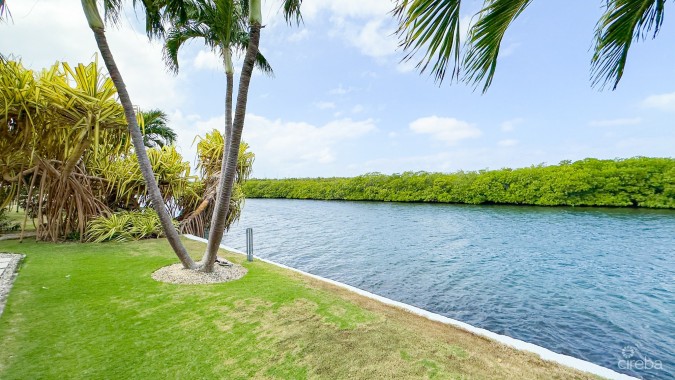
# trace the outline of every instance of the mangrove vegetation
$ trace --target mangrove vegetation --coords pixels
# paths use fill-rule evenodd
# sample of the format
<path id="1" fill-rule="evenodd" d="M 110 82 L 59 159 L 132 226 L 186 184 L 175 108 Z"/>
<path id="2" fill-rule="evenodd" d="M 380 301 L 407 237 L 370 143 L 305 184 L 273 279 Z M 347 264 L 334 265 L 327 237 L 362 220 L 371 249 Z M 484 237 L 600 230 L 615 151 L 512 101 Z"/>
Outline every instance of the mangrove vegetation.
<path id="1" fill-rule="evenodd" d="M 659 158 L 636 157 L 627 159 L 604 160 L 589 158 L 574 162 L 566 161 L 550 166 L 540 165 L 516 169 L 461 171 L 450 173 L 408 172 L 390 175 L 372 173 L 350 178 L 251 179 L 244 185 L 245 195 L 250 198 L 283 198 L 302 199 L 455 203 L 478 204 L 506 204 L 552 206 L 598 206 L 664 208 L 675 208 L 675 158 Z"/>

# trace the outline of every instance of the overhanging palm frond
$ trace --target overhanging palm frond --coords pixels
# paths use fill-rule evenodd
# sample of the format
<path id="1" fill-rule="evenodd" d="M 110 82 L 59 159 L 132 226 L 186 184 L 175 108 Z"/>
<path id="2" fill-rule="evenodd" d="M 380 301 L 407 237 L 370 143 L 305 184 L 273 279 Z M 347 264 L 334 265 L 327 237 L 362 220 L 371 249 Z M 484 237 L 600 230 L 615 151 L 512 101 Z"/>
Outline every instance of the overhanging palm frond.
<path id="1" fill-rule="evenodd" d="M 437 82 L 442 82 L 445 77 L 448 66 L 453 62 L 452 78 L 458 78 L 460 65 L 460 12 L 461 0 L 399 0 L 393 12 L 398 19 L 399 25 L 396 33 L 400 39 L 400 46 L 407 52 L 402 61 L 410 61 L 418 52 L 423 51 L 423 56 L 416 66 L 423 73 L 432 63 L 431 72 Z"/>
<path id="2" fill-rule="evenodd" d="M 255 66 L 255 67 L 261 71 L 263 73 L 270 77 L 274 77 L 274 73 L 273 69 L 265 57 L 259 52 L 258 53 L 256 57 Z"/>
<path id="3" fill-rule="evenodd" d="M 0 0 L 0 21 L 6 20 L 10 20 L 12 18 L 11 13 L 8 8 L 6 0 Z"/>
<path id="4" fill-rule="evenodd" d="M 483 83 L 483 92 L 487 91 L 492 82 L 495 73 L 500 46 L 506 31 L 510 25 L 533 0 L 487 0 L 483 9 L 478 14 L 478 20 L 475 25 L 471 27 L 467 43 L 469 47 L 463 63 L 466 71 L 465 80 L 476 85 Z"/>
<path id="5" fill-rule="evenodd" d="M 134 9 L 137 9 L 137 5 L 139 5 L 144 14 L 146 22 L 146 33 L 149 38 L 159 38 L 164 36 L 165 30 L 162 21 L 161 4 L 155 0 L 133 0 L 133 5 Z"/>
<path id="6" fill-rule="evenodd" d="M 123 0 L 103 0 L 103 8 L 106 22 L 110 22 L 112 24 L 117 24 L 120 20 L 120 16 L 123 11 Z"/>
<path id="7" fill-rule="evenodd" d="M 163 50 L 163 57 L 165 62 L 169 69 L 175 73 L 179 71 L 178 53 L 183 44 L 192 39 L 199 38 L 203 38 L 205 43 L 211 48 L 215 48 L 214 43 L 215 39 L 208 27 L 202 24 L 196 23 L 189 23 L 171 28 L 167 34 Z"/>
<path id="8" fill-rule="evenodd" d="M 302 4 L 302 0 L 284 0 L 283 7 L 283 12 L 285 19 L 289 24 L 293 24 L 300 25 L 303 21 L 302 15 L 300 9 Z"/>
<path id="9" fill-rule="evenodd" d="M 197 0 L 188 11 L 189 19 L 182 23 L 177 20 L 173 20 L 174 25 L 167 33 L 163 53 L 165 62 L 170 70 L 177 74 L 179 68 L 178 53 L 181 47 L 191 39 L 203 39 L 204 43 L 223 58 L 224 63 L 227 49 L 233 54 L 246 51 L 249 41 L 247 18 L 247 1 L 217 0 Z M 270 76 L 274 75 L 272 68 L 266 58 L 259 52 L 256 58 L 256 67 L 262 72 Z"/>
<path id="10" fill-rule="evenodd" d="M 235 51 L 242 52 L 246 51 L 248 47 L 249 41 L 249 37 L 248 33 L 240 30 L 233 34 L 232 45 Z M 270 77 L 274 77 L 274 72 L 272 67 L 269 62 L 266 58 L 262 53 L 258 52 L 255 63 L 255 67 L 263 73 Z"/>
<path id="11" fill-rule="evenodd" d="M 609 82 L 614 90 L 622 77 L 626 65 L 627 57 L 631 44 L 635 40 L 645 39 L 653 29 L 652 39 L 656 37 L 663 21 L 665 0 L 608 0 L 605 12 L 598 23 L 596 29 L 596 39 L 595 50 L 592 60 L 591 78 L 593 86 L 599 85 L 604 88 Z"/>

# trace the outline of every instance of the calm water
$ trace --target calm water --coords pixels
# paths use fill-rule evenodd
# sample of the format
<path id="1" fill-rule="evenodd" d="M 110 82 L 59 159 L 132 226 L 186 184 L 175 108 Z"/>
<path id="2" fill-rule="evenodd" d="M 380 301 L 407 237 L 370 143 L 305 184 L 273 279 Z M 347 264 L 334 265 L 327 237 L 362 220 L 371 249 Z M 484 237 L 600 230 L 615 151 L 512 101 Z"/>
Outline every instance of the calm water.
<path id="1" fill-rule="evenodd" d="M 245 227 L 254 228 L 255 254 L 305 271 L 339 281 L 496 332 L 543 346 L 557 352 L 584 359 L 621 372 L 647 379 L 675 378 L 675 211 L 483 206 L 247 199 L 242 218 L 225 239 L 223 243 L 245 250 Z M 638 369 L 641 360 L 647 367 L 661 365 L 663 369 Z"/>

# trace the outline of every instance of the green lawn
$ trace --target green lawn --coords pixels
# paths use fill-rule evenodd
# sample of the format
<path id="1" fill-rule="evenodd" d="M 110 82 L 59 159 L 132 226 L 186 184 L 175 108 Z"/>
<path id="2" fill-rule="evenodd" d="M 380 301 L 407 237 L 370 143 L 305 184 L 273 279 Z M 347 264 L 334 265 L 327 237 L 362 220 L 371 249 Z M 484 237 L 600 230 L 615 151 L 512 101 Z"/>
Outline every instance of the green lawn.
<path id="1" fill-rule="evenodd" d="M 242 280 L 216 285 L 175 285 L 156 282 L 149 276 L 154 270 L 177 261 L 165 240 L 150 240 L 127 243 L 86 244 L 68 243 L 59 244 L 39 243 L 29 240 L 21 244 L 15 241 L 0 241 L 0 251 L 19 252 L 27 255 L 0 321 L 0 379 L 226 379 L 275 378 L 292 379 L 315 378 L 333 379 L 426 378 L 452 379 L 487 378 L 512 379 L 595 378 L 573 370 L 553 364 L 452 327 L 430 321 L 318 281 L 261 262 L 245 263 L 240 255 L 223 255 L 250 270 Z M 200 253 L 205 247 L 201 243 L 186 241 L 189 250 Z"/>
<path id="2" fill-rule="evenodd" d="M 11 223 L 15 223 L 19 224 L 19 226 L 23 225 L 25 219 L 25 215 L 23 209 L 16 211 L 16 208 L 9 207 L 5 212 L 5 216 L 7 217 L 7 221 Z M 33 223 L 33 219 L 29 217 L 26 221 L 26 227 L 25 231 L 30 232 L 35 231 L 35 227 Z M 20 226 L 17 231 L 9 232 L 8 233 L 20 233 Z"/>

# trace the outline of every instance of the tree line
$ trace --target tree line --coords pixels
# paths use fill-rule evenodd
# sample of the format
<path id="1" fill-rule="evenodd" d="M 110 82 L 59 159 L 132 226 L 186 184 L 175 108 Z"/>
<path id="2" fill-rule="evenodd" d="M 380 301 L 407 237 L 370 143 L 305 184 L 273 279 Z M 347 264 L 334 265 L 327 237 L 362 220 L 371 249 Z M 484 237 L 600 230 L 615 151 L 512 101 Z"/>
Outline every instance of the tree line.
<path id="1" fill-rule="evenodd" d="M 516 169 L 461 171 L 450 173 L 409 172 L 389 175 L 378 173 L 371 173 L 351 178 L 302 178 L 280 179 L 251 179 L 242 187 L 247 198 L 272 198 L 377 201 L 486 204 L 505 204 L 551 206 L 603 206 L 618 207 L 675 208 L 675 158 L 661 158 L 636 157 L 625 159 L 604 160 L 589 158 L 575 162 L 564 161 L 556 165 L 539 165 Z"/>

